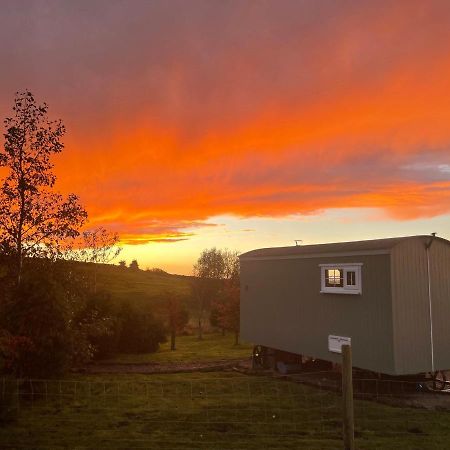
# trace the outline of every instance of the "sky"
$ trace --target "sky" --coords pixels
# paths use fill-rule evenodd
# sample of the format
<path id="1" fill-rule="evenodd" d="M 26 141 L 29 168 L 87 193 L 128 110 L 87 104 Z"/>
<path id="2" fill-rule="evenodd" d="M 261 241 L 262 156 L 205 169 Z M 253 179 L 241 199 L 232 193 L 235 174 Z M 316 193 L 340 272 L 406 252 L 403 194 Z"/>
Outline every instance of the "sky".
<path id="1" fill-rule="evenodd" d="M 213 247 L 235 249 L 241 252 L 261 247 L 293 245 L 296 238 L 307 244 L 432 233 L 450 239 L 450 1 L 383 1 L 273 0 L 64 1 L 2 0 L 0 7 L 0 118 L 10 115 L 15 91 L 30 89 L 39 102 L 48 102 L 50 118 L 61 118 L 67 127 L 64 152 L 55 158 L 58 191 L 77 193 L 89 214 L 89 227 L 103 226 L 120 234 L 124 260 L 137 258 L 142 268 L 159 267 L 174 273 L 188 274 L 202 249 Z"/>

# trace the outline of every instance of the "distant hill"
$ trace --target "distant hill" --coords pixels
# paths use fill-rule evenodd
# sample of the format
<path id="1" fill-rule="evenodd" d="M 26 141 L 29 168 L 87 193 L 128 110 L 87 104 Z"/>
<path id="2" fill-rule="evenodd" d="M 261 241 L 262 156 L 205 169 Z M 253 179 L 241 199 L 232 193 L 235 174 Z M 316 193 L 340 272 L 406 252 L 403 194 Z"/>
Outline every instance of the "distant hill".
<path id="1" fill-rule="evenodd" d="M 192 277 L 188 276 L 170 274 L 160 270 L 134 270 L 127 267 L 121 267 L 116 265 L 87 263 L 79 262 L 71 262 L 82 267 L 83 271 L 92 272 L 92 280 L 94 270 L 97 270 L 97 289 L 109 292 L 114 303 L 119 304 L 127 300 L 131 305 L 135 306 L 143 311 L 147 311 L 155 313 L 166 313 L 163 307 L 165 302 L 163 295 L 168 292 L 173 292 L 187 295 L 187 309 L 192 311 L 194 307 L 193 302 L 189 295 L 191 291 L 190 286 Z M 0 281 L 6 274 L 6 270 L 7 262 L 3 261 L 0 264 Z"/>
<path id="2" fill-rule="evenodd" d="M 113 301 L 119 303 L 123 301 L 128 301 L 132 304 L 143 309 L 159 309 L 162 304 L 161 296 L 167 292 L 174 292 L 182 294 L 190 294 L 190 284 L 192 277 L 180 275 L 175 275 L 162 272 L 139 270 L 134 270 L 124 267 L 109 265 L 97 265 L 97 286 L 99 290 L 105 290 L 110 292 Z M 89 264 L 89 270 L 94 270 L 93 264 Z"/>

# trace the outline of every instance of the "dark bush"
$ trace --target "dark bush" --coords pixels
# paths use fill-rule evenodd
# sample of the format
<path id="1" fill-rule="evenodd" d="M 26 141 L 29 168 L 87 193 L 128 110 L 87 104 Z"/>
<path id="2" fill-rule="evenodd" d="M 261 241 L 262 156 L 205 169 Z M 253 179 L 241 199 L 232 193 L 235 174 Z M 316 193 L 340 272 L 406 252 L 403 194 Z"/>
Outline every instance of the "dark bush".
<path id="1" fill-rule="evenodd" d="M 120 327 L 118 342 L 118 351 L 125 353 L 145 353 L 154 352 L 158 350 L 160 343 L 166 342 L 165 330 L 162 322 L 156 319 L 153 315 L 148 313 L 144 314 L 134 308 L 128 303 L 123 303 L 119 311 Z"/>
<path id="2" fill-rule="evenodd" d="M 8 337 L 2 340 L 1 350 L 3 362 L 3 370 L 14 374 L 20 377 L 31 372 L 30 364 L 33 363 L 36 351 L 36 348 L 33 342 L 29 337 L 8 335 Z"/>
<path id="3" fill-rule="evenodd" d="M 17 398 L 15 394 L 12 390 L 8 389 L 0 393 L 0 427 L 6 426 L 12 422 L 16 421 L 18 417 L 17 402 Z"/>
<path id="4" fill-rule="evenodd" d="M 170 275 L 170 274 L 162 269 L 158 268 L 153 268 L 151 269 L 147 269 L 147 272 L 154 274 L 163 275 Z"/>
<path id="5" fill-rule="evenodd" d="M 91 352 L 91 357 L 99 359 L 110 356 L 117 351 L 117 346 L 119 335 L 119 326 L 120 322 L 117 316 L 110 294 L 106 291 L 92 292 L 87 296 L 84 307 L 79 312 L 76 319 L 77 325 L 77 329 L 84 335 L 85 345 L 89 346 L 88 350 L 79 349 L 81 356 L 85 355 L 87 352 Z M 82 338 L 76 340 L 80 342 Z"/>
<path id="6" fill-rule="evenodd" d="M 43 377 L 54 376 L 62 374 L 70 362 L 71 346 L 71 339 L 62 294 L 57 285 L 51 279 L 40 274 L 39 278 L 30 276 L 23 279 L 20 286 L 16 288 L 5 308 L 5 321 L 6 327 L 13 337 L 11 343 L 10 370 L 18 376 L 35 377 Z"/>

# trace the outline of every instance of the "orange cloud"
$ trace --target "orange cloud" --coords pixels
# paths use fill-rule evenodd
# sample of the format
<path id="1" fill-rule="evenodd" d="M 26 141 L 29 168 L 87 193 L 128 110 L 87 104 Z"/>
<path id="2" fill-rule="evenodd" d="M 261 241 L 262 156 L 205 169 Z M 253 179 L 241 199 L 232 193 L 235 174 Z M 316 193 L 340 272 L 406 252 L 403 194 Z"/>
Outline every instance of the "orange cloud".
<path id="1" fill-rule="evenodd" d="M 296 213 L 314 214 L 329 208 L 376 207 L 399 221 L 450 213 L 450 173 L 444 169 L 450 162 L 450 60 L 450 8 L 447 1 L 420 2 L 413 0 L 394 2 L 370 1 L 343 5 L 332 2 L 266 2 L 255 7 L 251 4 L 199 2 L 189 7 L 189 20 L 175 8 L 156 2 L 136 2 L 134 16 L 117 4 L 98 20 L 93 12 L 75 9 L 71 14 L 56 6 L 39 20 L 50 22 L 41 40 L 23 35 L 24 54 L 12 62 L 16 74 L 6 86 L 17 82 L 35 53 L 51 48 L 53 58 L 41 54 L 46 70 L 32 78 L 51 107 L 51 112 L 63 118 L 68 126 L 67 148 L 55 164 L 61 190 L 78 192 L 90 212 L 91 224 L 101 224 L 120 232 L 125 243 L 187 240 L 208 218 L 224 214 L 240 216 L 282 216 Z M 178 10 L 183 12 L 186 5 L 180 1 Z M 14 17 L 4 26 L 11 28 Z M 55 74 L 64 75 L 64 84 Z M 107 32 L 115 28 L 117 37 Z"/>

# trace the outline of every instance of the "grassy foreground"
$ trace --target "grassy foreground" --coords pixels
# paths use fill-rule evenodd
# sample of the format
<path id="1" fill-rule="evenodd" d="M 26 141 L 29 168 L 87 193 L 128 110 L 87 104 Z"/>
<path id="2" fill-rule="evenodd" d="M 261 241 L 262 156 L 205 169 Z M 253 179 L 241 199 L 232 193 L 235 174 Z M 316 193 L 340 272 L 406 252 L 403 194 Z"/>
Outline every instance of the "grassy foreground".
<path id="1" fill-rule="evenodd" d="M 341 449 L 341 402 L 338 394 L 300 384 L 268 378 L 230 373 L 197 374 L 166 375 L 79 376 L 75 379 L 60 381 L 36 381 L 20 384 L 18 396 L 15 381 L 2 389 L 3 400 L 7 392 L 11 393 L 12 408 L 17 414 L 17 419 L 0 425 L 0 448 L 33 449 L 73 449 L 77 448 L 104 449 L 156 448 L 161 449 L 300 449 Z M 398 408 L 367 401 L 355 401 L 357 446 L 359 450 L 389 449 L 404 450 L 448 449 L 450 434 L 450 413 L 407 408 Z"/>
<path id="2" fill-rule="evenodd" d="M 252 345 L 243 343 L 237 346 L 234 345 L 234 336 L 229 333 L 223 336 L 219 333 L 209 333 L 204 335 L 203 340 L 198 340 L 197 336 L 180 336 L 176 338 L 176 351 L 170 351 L 170 341 L 162 344 L 159 351 L 155 353 L 145 354 L 120 354 L 112 358 L 102 361 L 106 363 L 133 363 L 137 364 L 142 363 L 178 363 L 207 362 L 212 361 L 242 359 L 250 357 L 252 353 Z"/>

